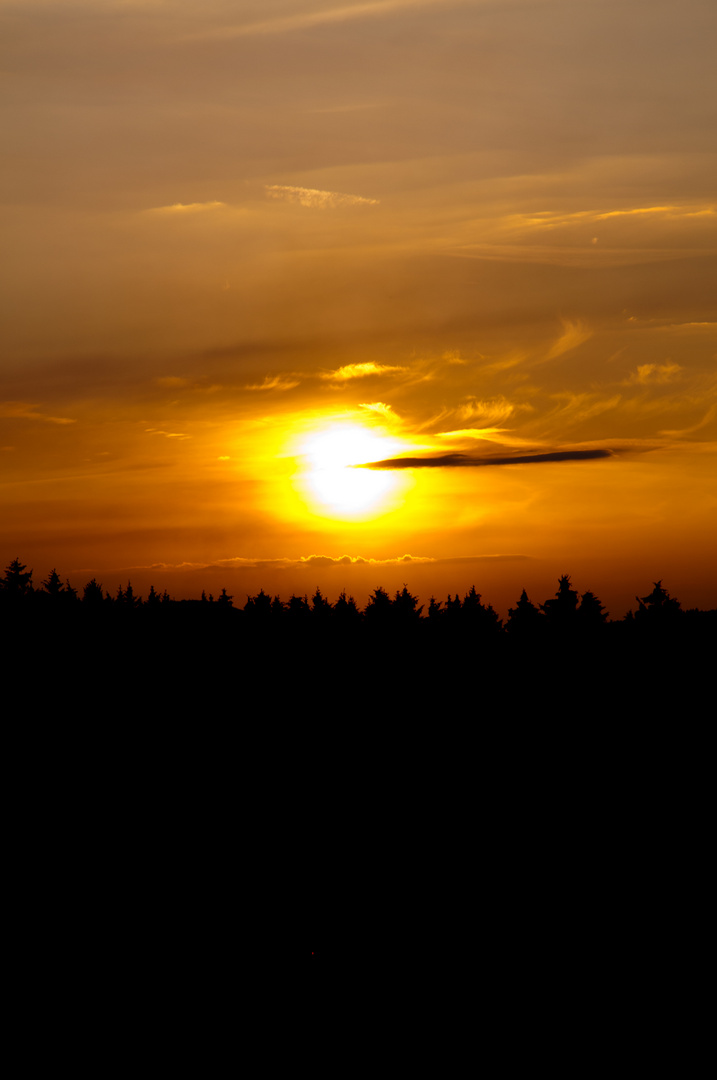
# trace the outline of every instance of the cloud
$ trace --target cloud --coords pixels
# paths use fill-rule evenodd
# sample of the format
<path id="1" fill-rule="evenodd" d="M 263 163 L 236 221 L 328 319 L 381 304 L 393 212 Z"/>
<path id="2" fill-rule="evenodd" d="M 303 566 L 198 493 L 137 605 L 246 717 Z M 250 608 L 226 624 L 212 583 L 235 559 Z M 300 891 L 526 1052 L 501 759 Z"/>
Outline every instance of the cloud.
<path id="1" fill-rule="evenodd" d="M 613 457 L 613 451 L 606 449 L 553 451 L 546 453 L 521 454 L 481 457 L 460 453 L 440 454 L 422 457 L 399 457 L 353 466 L 355 468 L 384 469 L 478 467 L 523 464 L 539 464 L 589 460 Z"/>
<path id="2" fill-rule="evenodd" d="M 664 364 L 647 363 L 649 364 L 638 365 L 636 372 L 631 373 L 627 381 L 628 384 L 663 384 L 672 381 L 678 374 L 682 370 L 681 366 L 673 362 L 668 362 Z"/>
<path id="3" fill-rule="evenodd" d="M 530 561 L 534 556 L 517 553 L 498 552 L 469 556 L 454 556 L 440 557 L 406 554 L 380 559 L 358 555 L 329 556 L 316 554 L 291 558 L 233 557 L 209 563 L 184 561 L 180 563 L 159 562 L 111 568 L 112 573 L 127 573 L 139 571 L 182 572 L 202 572 L 220 574 L 260 571 L 317 571 L 337 568 L 343 570 L 354 568 L 383 569 L 412 566 L 427 566 L 431 567 L 496 562 Z M 97 568 L 91 567 L 73 568 L 72 573 L 98 573 Z"/>
<path id="4" fill-rule="evenodd" d="M 144 431 L 148 433 L 174 439 L 187 439 L 192 437 L 191 435 L 184 433 L 176 433 L 150 428 Z"/>
<path id="5" fill-rule="evenodd" d="M 458 407 L 453 413 L 463 422 L 477 419 L 494 423 L 507 420 L 515 411 L 515 407 L 505 398 L 501 396 L 492 399 L 484 400 L 473 398 L 468 398 L 465 403 Z"/>
<path id="6" fill-rule="evenodd" d="M 215 210 L 226 207 L 225 202 L 215 201 L 210 202 L 185 204 L 178 203 L 170 205 L 152 208 L 147 213 L 172 214 L 192 214 Z"/>
<path id="7" fill-rule="evenodd" d="M 715 216 L 717 212 L 713 206 L 693 206 L 661 205 L 660 206 L 640 207 L 606 211 L 590 210 L 567 213 L 546 211 L 530 214 L 511 214 L 504 220 L 509 230 L 522 230 L 526 228 L 551 229 L 577 224 L 582 225 L 618 218 L 653 216 L 669 219 Z"/>
<path id="8" fill-rule="evenodd" d="M 277 375 L 272 377 L 266 375 L 261 384 L 250 384 L 245 386 L 245 389 L 257 391 L 268 391 L 272 390 L 287 391 L 299 385 L 298 380 Z"/>
<path id="9" fill-rule="evenodd" d="M 289 202 L 312 208 L 329 209 L 359 205 L 378 205 L 380 200 L 363 197 L 351 194 L 286 185 L 266 185 L 265 190 L 269 198 Z"/>
<path id="10" fill-rule="evenodd" d="M 351 565 L 389 566 L 410 563 L 432 563 L 436 560 L 430 557 L 407 555 L 384 559 L 378 559 L 347 555 L 336 558 L 314 555 L 300 558 L 294 565 L 298 566 L 317 566 L 326 567 L 336 565 L 344 566 Z"/>
<path id="11" fill-rule="evenodd" d="M 371 376 L 389 374 L 396 372 L 404 372 L 406 368 L 398 366 L 383 365 L 372 362 L 365 362 L 345 365 L 334 371 L 321 374 L 322 379 L 338 382 L 343 382 L 353 379 Z"/>
<path id="12" fill-rule="evenodd" d="M 697 431 L 710 424 L 717 416 L 717 404 L 713 404 L 707 411 L 703 419 L 693 426 L 684 429 L 676 430 L 667 430 L 659 433 L 666 436 L 679 437 L 692 434 Z"/>
<path id="13" fill-rule="evenodd" d="M 546 358 L 553 359 L 577 347 L 585 341 L 592 335 L 592 331 L 589 329 L 579 320 L 573 322 L 569 320 L 563 320 L 563 332 L 548 351 Z"/>
<path id="14" fill-rule="evenodd" d="M 0 402 L 0 417 L 9 418 L 17 418 L 35 420 L 62 425 L 67 425 L 76 423 L 76 419 L 70 418 L 52 416 L 34 411 L 39 407 L 33 404 L 15 401 L 9 401 L 5 402 Z"/>
<path id="15" fill-rule="evenodd" d="M 503 441 L 502 437 L 506 429 L 493 427 L 480 429 L 472 428 L 466 428 L 443 432 L 437 432 L 435 437 L 454 441 L 459 440 L 470 439 L 492 441 Z"/>
<path id="16" fill-rule="evenodd" d="M 436 6 L 440 4 L 442 7 L 463 5 L 467 0 L 364 0 L 364 2 L 347 4 L 319 11 L 306 11 L 236 26 L 221 27 L 190 35 L 194 39 L 228 39 L 247 36 L 281 34 L 327 24 L 337 23 L 364 18 L 381 17 L 403 9 L 411 9 Z"/>
<path id="17" fill-rule="evenodd" d="M 394 420 L 399 420 L 398 416 L 393 410 L 391 406 L 382 402 L 376 402 L 372 403 L 361 403 L 358 407 L 369 413 L 381 416 L 385 419 Z"/>

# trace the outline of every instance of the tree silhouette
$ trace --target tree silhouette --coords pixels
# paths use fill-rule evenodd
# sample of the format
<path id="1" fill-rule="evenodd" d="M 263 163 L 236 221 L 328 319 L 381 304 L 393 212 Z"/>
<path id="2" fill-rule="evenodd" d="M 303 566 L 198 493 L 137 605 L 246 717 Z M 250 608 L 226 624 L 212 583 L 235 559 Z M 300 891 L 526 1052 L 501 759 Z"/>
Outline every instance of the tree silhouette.
<path id="1" fill-rule="evenodd" d="M 456 593 L 455 597 L 453 600 L 449 592 L 445 605 L 444 616 L 450 620 L 455 620 L 459 617 L 462 605 L 458 594 Z"/>
<path id="2" fill-rule="evenodd" d="M 635 617 L 640 621 L 647 624 L 660 625 L 671 622 L 682 613 L 680 602 L 670 596 L 667 590 L 663 588 L 661 580 L 654 583 L 653 592 L 642 598 L 636 597 L 639 607 Z"/>
<path id="3" fill-rule="evenodd" d="M 67 578 L 62 592 L 63 599 L 66 604 L 72 604 L 78 600 L 78 592 L 70 583 Z"/>
<path id="4" fill-rule="evenodd" d="M 282 618 L 285 612 L 285 608 L 283 603 L 278 595 L 276 595 L 270 600 L 269 613 L 274 623 Z"/>
<path id="5" fill-rule="evenodd" d="M 414 622 L 419 619 L 423 610 L 423 606 L 418 607 L 418 597 L 411 595 L 405 583 L 403 588 L 399 593 L 398 589 L 391 604 L 392 614 L 393 618 L 403 622 Z"/>
<path id="6" fill-rule="evenodd" d="M 506 626 L 506 630 L 512 637 L 525 637 L 532 636 L 540 631 L 544 618 L 543 614 L 529 599 L 524 587 L 515 608 L 509 608 L 509 616 Z"/>
<path id="7" fill-rule="evenodd" d="M 54 598 L 58 598 L 63 591 L 63 587 L 62 582 L 55 568 L 48 574 L 48 578 L 41 583 L 43 588 L 47 594 Z"/>
<path id="8" fill-rule="evenodd" d="M 577 610 L 577 623 L 584 631 L 593 631 L 603 626 L 607 618 L 607 613 L 599 600 L 590 590 L 582 595 L 579 608 Z"/>
<path id="9" fill-rule="evenodd" d="M 496 633 L 500 630 L 502 623 L 491 604 L 487 608 L 481 601 L 481 594 L 477 593 L 474 584 L 464 598 L 460 610 L 460 621 L 467 630 L 484 634 L 491 634 Z"/>
<path id="10" fill-rule="evenodd" d="M 307 596 L 301 597 L 292 594 L 288 602 L 287 609 L 288 616 L 292 619 L 303 619 L 310 614 L 310 609 Z"/>
<path id="11" fill-rule="evenodd" d="M 261 622 L 268 621 L 270 614 L 274 614 L 274 606 L 271 597 L 262 590 L 254 597 L 247 596 L 247 601 L 244 607 L 244 611 L 254 620 Z"/>
<path id="12" fill-rule="evenodd" d="M 444 614 L 442 610 L 442 601 L 436 601 L 435 596 L 431 596 L 429 602 L 428 615 L 428 619 L 434 621 L 441 617 Z"/>
<path id="13" fill-rule="evenodd" d="M 4 578 L 0 580 L 3 594 L 14 599 L 26 597 L 33 592 L 32 580 L 32 570 L 26 572 L 26 565 L 21 563 L 19 558 L 15 558 L 5 570 Z"/>
<path id="14" fill-rule="evenodd" d="M 159 606 L 161 602 L 160 595 L 155 591 L 153 583 L 151 584 L 146 603 L 147 606 L 151 608 L 155 608 Z"/>
<path id="15" fill-rule="evenodd" d="M 360 620 L 360 614 L 353 596 L 346 597 L 346 590 L 342 590 L 336 603 L 333 610 L 334 618 L 345 625 L 354 625 Z"/>
<path id="16" fill-rule="evenodd" d="M 103 596 L 102 585 L 97 583 L 94 578 L 84 586 L 83 593 L 83 602 L 93 606 L 97 606 L 103 603 Z"/>
<path id="17" fill-rule="evenodd" d="M 567 574 L 560 577 L 558 589 L 554 599 L 550 599 L 540 606 L 548 621 L 548 625 L 553 629 L 563 632 L 567 631 L 574 627 L 575 619 L 578 603 L 578 592 L 570 588 L 570 578 Z"/>
<path id="18" fill-rule="evenodd" d="M 311 610 L 312 616 L 321 619 L 327 618 L 332 613 L 332 606 L 328 600 L 323 596 L 319 587 L 317 586 L 316 591 L 312 599 L 312 605 Z"/>

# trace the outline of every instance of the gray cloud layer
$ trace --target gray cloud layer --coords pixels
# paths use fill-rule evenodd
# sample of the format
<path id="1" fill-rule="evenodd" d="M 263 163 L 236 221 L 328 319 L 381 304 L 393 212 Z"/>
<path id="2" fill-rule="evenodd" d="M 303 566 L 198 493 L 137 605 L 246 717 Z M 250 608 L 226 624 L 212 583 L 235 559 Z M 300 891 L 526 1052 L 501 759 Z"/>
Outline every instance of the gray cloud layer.
<path id="1" fill-rule="evenodd" d="M 613 457 L 611 450 L 601 449 L 575 450 L 501 456 L 481 456 L 458 453 L 451 453 L 421 457 L 398 457 L 356 466 L 358 468 L 383 469 L 476 467 L 524 464 L 539 464 L 572 461 L 581 461 Z"/>

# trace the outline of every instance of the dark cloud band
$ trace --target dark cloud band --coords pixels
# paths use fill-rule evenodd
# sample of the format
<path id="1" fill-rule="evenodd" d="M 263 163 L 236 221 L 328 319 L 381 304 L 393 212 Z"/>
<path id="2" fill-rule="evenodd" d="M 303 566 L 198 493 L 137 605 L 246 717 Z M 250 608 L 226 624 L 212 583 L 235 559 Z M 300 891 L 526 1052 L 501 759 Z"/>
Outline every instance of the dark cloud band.
<path id="1" fill-rule="evenodd" d="M 606 449 L 591 449 L 587 450 L 573 450 L 542 453 L 500 456 L 477 456 L 459 453 L 452 453 L 422 457 L 397 457 L 369 463 L 355 467 L 374 469 L 435 468 L 478 467 L 523 464 L 539 464 L 569 461 L 580 461 L 607 458 L 613 456 L 611 451 Z"/>

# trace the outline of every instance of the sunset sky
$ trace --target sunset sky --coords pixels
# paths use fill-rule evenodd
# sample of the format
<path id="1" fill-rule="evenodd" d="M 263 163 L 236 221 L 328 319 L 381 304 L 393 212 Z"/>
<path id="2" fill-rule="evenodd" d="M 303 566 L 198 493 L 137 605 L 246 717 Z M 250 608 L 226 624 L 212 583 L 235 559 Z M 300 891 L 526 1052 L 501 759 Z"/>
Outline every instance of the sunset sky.
<path id="1" fill-rule="evenodd" d="M 241 606 L 250 592 L 352 594 L 362 606 L 373 587 L 410 588 L 423 602 L 474 586 L 505 616 L 524 586 L 536 604 L 553 594 L 563 572 L 620 618 L 659 579 L 687 607 L 717 608 L 717 4 L 710 0 L 213 0 L 0 0 L 2 104 L 2 381 L 0 385 L 0 570 L 18 555 L 40 581 L 54 566 L 78 588 L 93 576 L 114 594 L 120 581 L 147 595 L 150 583 L 178 598 L 228 590 Z"/>

